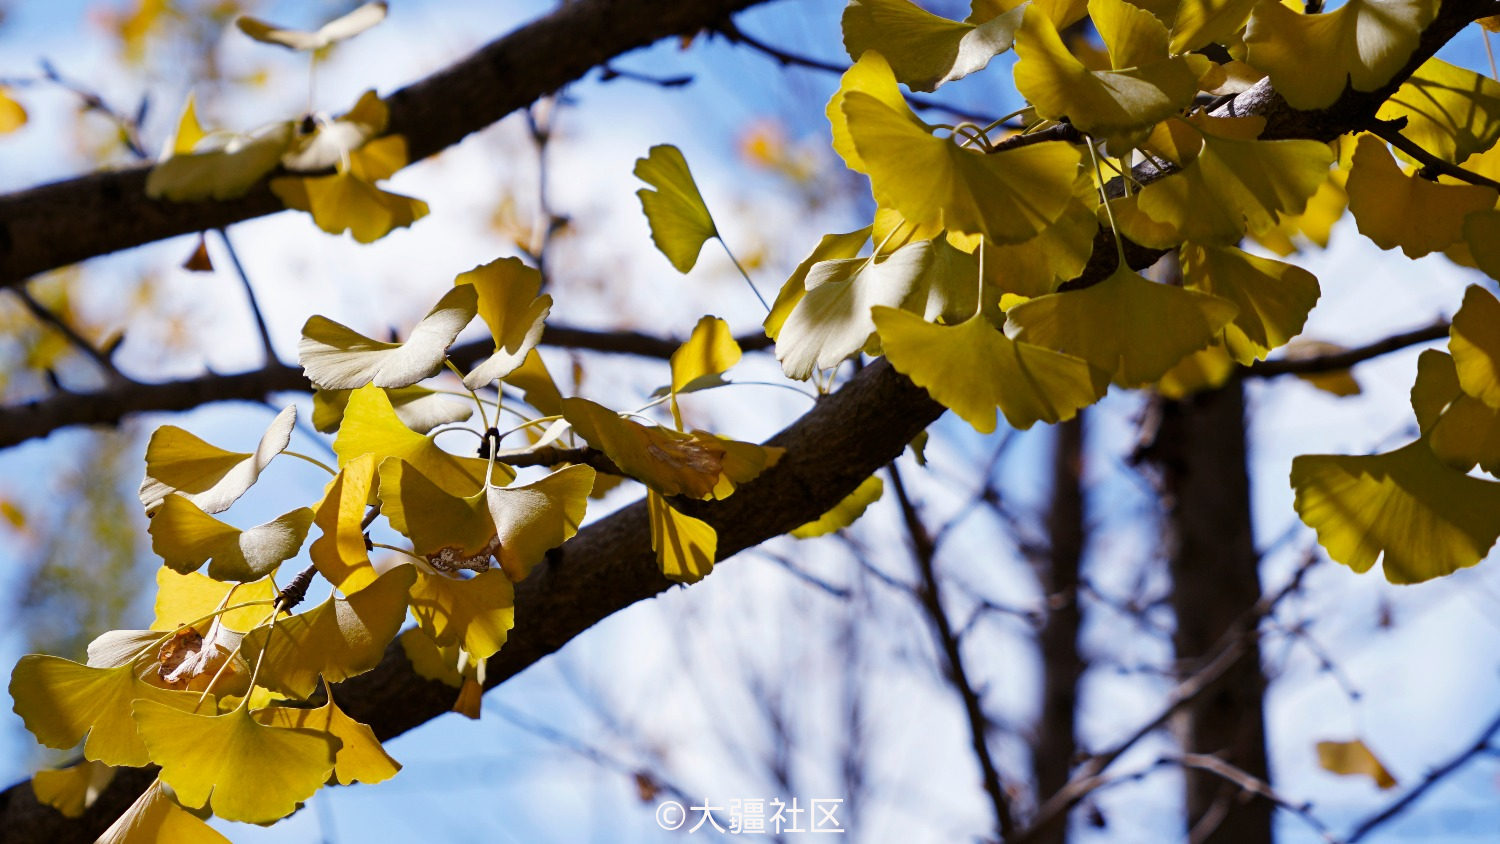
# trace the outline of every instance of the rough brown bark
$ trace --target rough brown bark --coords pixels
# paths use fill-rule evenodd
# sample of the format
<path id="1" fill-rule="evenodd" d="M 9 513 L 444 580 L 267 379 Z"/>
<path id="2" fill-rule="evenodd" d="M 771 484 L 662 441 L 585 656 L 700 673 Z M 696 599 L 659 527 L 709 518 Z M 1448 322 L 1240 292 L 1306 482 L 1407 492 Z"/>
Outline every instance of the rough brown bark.
<path id="1" fill-rule="evenodd" d="M 1171 600 L 1177 619 L 1174 642 L 1180 674 L 1189 677 L 1216 652 L 1230 629 L 1261 597 L 1257 554 L 1252 535 L 1241 382 L 1233 379 L 1228 386 L 1162 405 L 1161 427 L 1149 456 L 1161 469 L 1166 489 L 1169 564 L 1173 580 Z M 1175 724 L 1184 752 L 1213 755 L 1262 781 L 1270 782 L 1265 741 L 1263 699 L 1265 688 L 1257 639 L 1251 636 L 1242 656 L 1213 686 L 1182 710 Z M 1206 771 L 1185 769 L 1187 817 L 1193 840 L 1218 844 L 1270 844 L 1274 804 L 1241 792 L 1235 785 Z"/>
<path id="2" fill-rule="evenodd" d="M 1033 767 L 1038 805 L 1067 785 L 1077 751 L 1076 738 L 1077 691 L 1085 667 L 1078 645 L 1081 616 L 1079 600 L 1080 567 L 1086 535 L 1082 481 L 1085 413 L 1056 427 L 1053 457 L 1051 510 L 1048 517 L 1049 553 L 1041 576 L 1048 603 L 1047 617 L 1038 639 L 1044 675 L 1043 696 L 1033 759 Z M 1047 844 L 1063 844 L 1067 838 L 1067 814 L 1062 815 L 1053 823 L 1041 828 L 1035 840 Z"/>

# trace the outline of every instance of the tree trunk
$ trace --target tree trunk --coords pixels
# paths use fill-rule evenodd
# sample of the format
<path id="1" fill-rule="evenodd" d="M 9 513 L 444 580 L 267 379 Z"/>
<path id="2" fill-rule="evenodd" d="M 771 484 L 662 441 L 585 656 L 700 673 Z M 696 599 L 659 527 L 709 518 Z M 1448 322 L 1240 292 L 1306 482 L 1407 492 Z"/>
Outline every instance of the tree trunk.
<path id="1" fill-rule="evenodd" d="M 1150 456 L 1161 468 L 1165 482 L 1169 563 L 1174 583 L 1171 600 L 1177 619 L 1174 643 L 1180 674 L 1189 676 L 1222 646 L 1222 636 L 1261 597 L 1257 554 L 1252 535 L 1241 383 L 1236 379 L 1221 389 L 1201 392 L 1179 402 L 1163 401 L 1160 429 Z M 1264 729 L 1263 697 L 1266 683 L 1261 668 L 1258 643 L 1252 639 L 1243 657 L 1213 686 L 1183 710 L 1176 726 L 1184 752 L 1211 754 L 1264 781 L 1269 781 Z M 1187 817 L 1191 840 L 1227 844 L 1271 842 L 1273 806 L 1267 801 L 1253 798 L 1222 778 L 1204 771 L 1188 769 L 1185 773 Z"/>

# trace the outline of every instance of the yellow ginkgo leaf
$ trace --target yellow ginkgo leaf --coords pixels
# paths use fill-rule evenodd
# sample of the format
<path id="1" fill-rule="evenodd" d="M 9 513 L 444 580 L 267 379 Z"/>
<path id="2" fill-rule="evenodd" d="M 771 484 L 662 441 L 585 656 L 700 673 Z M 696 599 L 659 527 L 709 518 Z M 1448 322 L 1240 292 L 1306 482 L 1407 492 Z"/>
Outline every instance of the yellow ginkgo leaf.
<path id="1" fill-rule="evenodd" d="M 315 731 L 269 727 L 256 722 L 245 706 L 221 716 L 193 715 L 144 699 L 135 704 L 135 716 L 143 739 L 151 751 L 151 760 L 161 766 L 160 778 L 184 805 L 195 808 L 207 806 L 221 819 L 266 824 L 288 815 L 322 786 L 332 771 L 340 739 Z"/>
<path id="2" fill-rule="evenodd" d="M 1015 85 L 1041 116 L 1056 120 L 1066 118 L 1081 130 L 1115 144 L 1133 145 L 1152 125 L 1188 107 L 1198 91 L 1198 78 L 1212 65 L 1200 55 L 1170 57 L 1167 52 L 1168 33 L 1164 26 L 1146 11 L 1120 0 L 1089 0 L 1089 11 L 1110 50 L 1112 70 L 1090 71 L 1066 48 L 1058 31 L 1041 10 L 1028 10 L 1016 38 Z"/>
<path id="3" fill-rule="evenodd" d="M 671 145 L 657 145 L 648 150 L 648 156 L 637 160 L 633 174 L 656 190 L 641 188 L 637 193 L 650 226 L 653 242 L 679 272 L 686 273 L 693 269 L 704 241 L 718 236 L 717 229 L 680 150 Z"/>
<path id="4" fill-rule="evenodd" d="M 1411 392 L 1411 403 L 1417 415 L 1420 430 L 1439 459 L 1456 470 L 1466 472 L 1477 465 L 1492 475 L 1500 474 L 1500 409 L 1493 408 L 1462 391 L 1452 357 L 1438 350 L 1427 349 L 1419 356 L 1417 377 Z"/>
<path id="5" fill-rule="evenodd" d="M 867 51 L 842 75 L 840 85 L 825 108 L 825 115 L 830 125 L 833 148 L 851 170 L 868 174 L 869 167 L 860 156 L 850 132 L 844 106 L 848 93 L 860 92 L 873 96 L 893 110 L 899 112 L 906 107 L 904 98 L 888 62 L 876 51 Z M 850 255 L 830 255 L 826 257 L 854 257 Z"/>
<path id="6" fill-rule="evenodd" d="M 337 235 L 349 231 L 358 243 L 371 243 L 380 239 L 394 229 L 408 227 L 429 213 L 428 204 L 421 200 L 383 190 L 350 171 L 318 177 L 281 177 L 270 180 L 270 189 L 289 208 L 308 212 L 322 231 Z"/>
<path id="7" fill-rule="evenodd" d="M 214 711 L 214 697 L 203 698 L 201 693 L 163 689 L 140 680 L 132 663 L 112 668 L 94 668 L 54 656 L 31 654 L 21 657 L 13 670 L 9 689 L 16 712 L 41 745 L 58 749 L 71 749 L 87 737 L 83 749 L 84 758 L 115 766 L 141 767 L 151 760 L 131 715 L 132 703 L 149 699 L 175 711 L 190 711 L 201 704 L 205 711 Z"/>
<path id="8" fill-rule="evenodd" d="M 484 489 L 463 497 L 449 494 L 408 464 L 398 458 L 387 458 L 379 465 L 381 511 L 393 527 L 412 541 L 414 552 L 440 571 L 450 573 L 465 569 L 482 572 L 490 568 L 498 540 L 488 509 Z"/>
<path id="9" fill-rule="evenodd" d="M 1449 332 L 1449 349 L 1455 365 L 1459 382 L 1464 392 L 1491 407 L 1500 408 L 1500 303 L 1491 293 L 1476 285 L 1471 285 L 1466 291 L 1462 305 L 1452 320 Z"/>
<path id="10" fill-rule="evenodd" d="M 587 500 L 595 482 L 596 472 L 588 466 L 574 465 L 559 469 L 532 483 L 508 487 L 488 487 L 487 505 L 499 543 L 496 555 L 508 576 L 515 581 L 523 580 L 549 550 L 559 546 L 575 535 L 585 515 Z"/>
<path id="11" fill-rule="evenodd" d="M 1463 237 L 1455 246 L 1466 247 L 1470 260 L 1462 263 L 1469 266 L 1474 266 L 1492 278 L 1500 278 L 1500 211 L 1484 211 L 1471 214 L 1465 218 L 1462 229 Z M 1450 247 L 1450 257 L 1454 256 Z"/>
<path id="12" fill-rule="evenodd" d="M 1391 789 L 1399 783 L 1362 740 L 1350 741 L 1319 741 L 1316 746 L 1319 766 L 1326 770 L 1339 775 L 1361 775 L 1370 777 L 1381 790 Z"/>
<path id="13" fill-rule="evenodd" d="M 1262 230 L 1276 224 L 1278 214 L 1301 214 L 1310 196 L 1326 181 L 1333 154 L 1327 144 L 1302 140 L 1254 141 L 1263 123 L 1261 118 L 1203 118 L 1192 122 L 1204 138 L 1200 153 L 1181 170 L 1144 186 L 1138 196 L 1138 209 L 1152 220 L 1172 227 L 1176 235 L 1168 243 L 1145 243 L 1162 249 L 1187 240 L 1199 243 L 1234 244 L 1249 230 Z"/>
<path id="14" fill-rule="evenodd" d="M 870 315 L 873 306 L 901 307 L 915 304 L 926 292 L 919 289 L 933 254 L 931 241 L 908 244 L 880 261 L 872 258 L 831 259 L 812 265 L 806 277 L 806 292 L 787 316 L 777 337 L 776 354 L 788 377 L 805 380 L 816 370 L 833 367 L 864 348 L 876 329 Z"/>
<path id="15" fill-rule="evenodd" d="M 1415 258 L 1443 249 L 1461 238 L 1465 218 L 1468 214 L 1493 208 L 1499 195 L 1493 188 L 1467 184 L 1442 184 L 1404 173 L 1381 140 L 1370 134 L 1362 134 L 1359 139 L 1347 183 L 1349 206 L 1361 232 L 1383 250 L 1399 246 L 1408 257 Z"/>
<path id="16" fill-rule="evenodd" d="M 514 624 L 514 590 L 512 582 L 504 571 L 495 569 L 465 580 L 419 571 L 410 595 L 411 613 L 423 631 L 440 646 L 459 645 L 475 659 L 486 659 L 500 650 Z"/>
<path id="17" fill-rule="evenodd" d="M 366 386 L 352 392 L 345 410 L 345 419 L 333 444 L 341 466 L 362 454 L 374 454 L 378 460 L 394 457 L 404 460 L 451 495 L 471 496 L 480 490 L 488 461 L 481 459 L 455 456 L 441 449 L 432 436 L 419 434 L 402 424 L 384 391 L 374 386 Z M 502 464 L 496 464 L 492 481 L 503 485 L 514 477 L 513 471 Z"/>
<path id="18" fill-rule="evenodd" d="M 28 118 L 27 112 L 21 104 L 11 97 L 4 86 L 0 86 L 0 134 L 12 132 L 18 129 L 26 123 Z"/>
<path id="19" fill-rule="evenodd" d="M 1087 0 L 1031 0 L 1030 5 L 1043 11 L 1054 26 L 1061 30 L 1081 20 L 1087 12 Z M 969 23 L 980 24 L 1025 4 L 1027 0 L 970 0 L 970 14 L 966 19 Z"/>
<path id="20" fill-rule="evenodd" d="M 1100 399 L 1108 388 L 1108 374 L 1079 358 L 1047 348 L 1009 339 L 980 314 L 952 327 L 932 324 L 913 314 L 888 308 L 875 308 L 874 316 L 886 357 L 895 368 L 982 433 L 994 432 L 997 406 L 1013 428 L 1027 429 L 1038 421 L 1053 423 L 1074 417 L 1079 409 Z"/>
<path id="21" fill-rule="evenodd" d="M 257 527 L 241 530 L 212 517 L 180 495 L 170 494 L 153 517 L 148 528 L 154 552 L 161 556 L 168 567 L 180 573 L 196 571 L 205 561 L 210 561 L 208 575 L 215 580 L 252 581 L 264 577 L 300 550 L 314 516 L 312 509 L 300 508 Z"/>
<path id="22" fill-rule="evenodd" d="M 271 603 L 278 593 L 272 580 L 265 579 L 243 584 L 226 584 L 196 572 L 180 574 L 162 566 L 157 570 L 154 615 L 151 631 L 173 631 L 186 624 L 195 624 L 222 606 L 251 605 L 228 611 L 219 616 L 222 624 L 234 630 L 247 630 L 265 621 L 271 613 Z"/>
<path id="23" fill-rule="evenodd" d="M 735 365 L 740 359 L 742 352 L 725 321 L 714 316 L 704 316 L 698 322 L 687 340 L 671 355 L 670 362 L 672 378 L 671 388 L 672 393 L 687 390 L 694 381 L 702 377 L 719 375 Z"/>
<path id="24" fill-rule="evenodd" d="M 1031 297 L 1054 292 L 1060 282 L 1080 276 L 1093 250 L 1094 241 L 1100 226 L 1094 207 L 1078 200 L 1049 227 L 1030 240 L 1006 245 L 985 244 L 983 266 L 987 283 L 999 292 Z M 1093 194 L 1092 176 L 1084 173 L 1084 187 Z"/>
<path id="25" fill-rule="evenodd" d="M 1421 148 L 1447 161 L 1461 163 L 1472 154 L 1492 147 L 1500 138 L 1500 82 L 1432 57 L 1415 71 L 1392 96 L 1380 106 L 1376 119 L 1407 121 L 1400 133 Z"/>
<path id="26" fill-rule="evenodd" d="M 95 844 L 199 844 L 230 844 L 229 840 L 203 821 L 177 804 L 164 792 L 159 778 L 151 784 L 117 820 L 96 840 Z"/>
<path id="27" fill-rule="evenodd" d="M 883 480 L 877 475 L 872 475 L 864 481 L 850 494 L 816 520 L 807 523 L 791 531 L 790 535 L 799 539 L 807 539 L 825 535 L 849 526 L 861 517 L 869 506 L 880 499 L 883 494 Z"/>
<path id="28" fill-rule="evenodd" d="M 1299 214 L 1281 214 L 1274 226 L 1250 232 L 1250 236 L 1264 247 L 1283 256 L 1289 255 L 1302 248 L 1292 238 L 1303 238 L 1322 249 L 1327 247 L 1334 224 L 1343 217 L 1347 207 L 1346 172 L 1335 168 L 1307 201 L 1304 210 Z"/>
<path id="29" fill-rule="evenodd" d="M 724 439 L 702 431 L 685 433 L 658 426 L 643 425 L 588 400 L 576 397 L 563 400 L 563 413 L 576 432 L 592 447 L 603 452 L 625 473 L 664 495 L 685 495 L 697 499 L 721 498 L 733 491 L 734 486 L 751 480 L 781 457 L 783 449 Z"/>
<path id="30" fill-rule="evenodd" d="M 1225 346 L 1235 360 L 1246 365 L 1265 358 L 1270 351 L 1283 345 L 1299 333 L 1321 293 L 1316 277 L 1300 267 L 1254 256 L 1233 247 L 1185 245 L 1181 250 L 1182 272 L 1188 286 L 1233 302 L 1239 308 L 1233 322 L 1224 329 Z"/>
<path id="31" fill-rule="evenodd" d="M 954 139 L 938 137 L 901 102 L 890 104 L 897 84 L 882 56 L 868 50 L 856 64 L 868 66 L 865 88 L 844 91 L 842 105 L 848 132 L 871 183 L 875 200 L 883 207 L 893 209 L 914 226 L 932 226 L 972 236 L 983 236 L 996 243 L 1013 243 L 1027 240 L 1054 223 L 1070 205 L 1082 153 L 1075 145 L 1060 143 L 1033 144 L 991 154 L 960 146 Z"/>
<path id="32" fill-rule="evenodd" d="M 464 379 L 465 386 L 472 390 L 481 389 L 506 376 L 519 367 L 540 339 L 553 300 L 550 295 L 539 295 L 542 279 L 540 272 L 523 264 L 518 258 L 502 258 L 459 275 L 455 279 L 455 285 L 472 285 L 477 292 L 477 311 L 490 330 L 495 346 L 494 353 L 474 368 Z"/>
<path id="33" fill-rule="evenodd" d="M 1244 37 L 1248 63 L 1268 74 L 1275 89 L 1294 109 L 1307 110 L 1323 108 L 1335 102 L 1348 85 L 1359 91 L 1373 91 L 1389 82 L 1405 65 L 1418 43 L 1421 33 L 1437 12 L 1440 0 L 1350 0 L 1330 13 L 1304 15 L 1275 0 L 1262 0 L 1254 7 Z"/>
<path id="34" fill-rule="evenodd" d="M 441 425 L 465 421 L 473 415 L 473 404 L 455 400 L 447 394 L 418 385 L 385 390 L 397 416 L 404 425 L 419 433 L 424 434 Z M 331 390 L 317 389 L 313 395 L 312 424 L 317 431 L 328 433 L 336 431 L 342 422 L 351 390 Z"/>
<path id="35" fill-rule="evenodd" d="M 356 389 L 371 384 L 384 388 L 407 387 L 431 376 L 441 369 L 449 346 L 475 316 L 477 297 L 472 286 L 458 286 L 447 292 L 433 308 L 412 330 L 404 343 L 386 343 L 371 339 L 341 324 L 317 315 L 307 319 L 298 348 L 299 361 L 310 381 L 322 389 Z"/>
<path id="36" fill-rule="evenodd" d="M 98 796 L 112 781 L 117 769 L 101 762 L 86 760 L 61 769 L 37 771 L 32 777 L 31 786 L 38 802 L 51 806 L 67 818 L 78 818 L 94 803 Z"/>
<path id="37" fill-rule="evenodd" d="M 504 381 L 522 391 L 523 400 L 543 415 L 554 416 L 561 414 L 562 395 L 539 353 L 536 349 L 532 349 L 526 356 L 520 367 L 505 376 Z"/>
<path id="38" fill-rule="evenodd" d="M 823 261 L 855 257 L 870 239 L 871 227 L 868 226 L 849 233 L 824 235 L 811 254 L 800 263 L 779 292 L 763 324 L 767 336 L 775 340 L 788 316 L 807 292 L 805 283 L 812 266 Z"/>
<path id="39" fill-rule="evenodd" d="M 1482 560 L 1500 533 L 1500 484 L 1473 478 L 1442 463 L 1423 439 L 1392 452 L 1368 456 L 1303 455 L 1294 459 L 1291 474 L 1296 509 L 1304 523 L 1315 529 L 1320 543 L 1331 558 L 1361 573 L 1369 570 L 1382 555 L 1385 578 L 1392 583 L 1415 583 L 1446 575 Z"/>
<path id="40" fill-rule="evenodd" d="M 327 23 L 313 31 L 296 30 L 278 26 L 249 16 L 239 16 L 235 22 L 237 27 L 254 40 L 299 51 L 311 51 L 320 50 L 357 35 L 381 22 L 388 13 L 387 2 L 369 2 Z"/>
<path id="41" fill-rule="evenodd" d="M 246 135 L 218 132 L 204 137 L 189 104 L 178 130 L 178 137 L 187 138 L 196 133 L 199 137 L 191 150 L 176 150 L 176 144 L 169 144 L 167 153 L 151 168 L 145 187 L 147 197 L 180 202 L 232 199 L 243 195 L 276 167 L 294 139 L 294 126 L 290 121 L 271 124 Z"/>
<path id="42" fill-rule="evenodd" d="M 844 43 L 851 58 L 857 59 L 868 49 L 874 49 L 886 58 L 898 79 L 914 91 L 929 92 L 944 84 L 984 69 L 993 57 L 1011 48 L 1022 11 L 1019 7 L 997 14 L 980 24 L 953 21 L 930 13 L 906 0 L 852 0 L 843 13 L 842 23 Z"/>
<path id="43" fill-rule="evenodd" d="M 139 497 L 148 514 L 153 513 L 168 494 L 177 493 L 208 513 L 222 512 L 254 485 L 261 471 L 289 444 L 291 431 L 296 421 L 296 406 L 292 405 L 282 410 L 267 428 L 254 453 L 231 452 L 218 448 L 175 426 L 162 426 L 153 433 L 146 451 L 147 471 L 139 491 Z"/>
<path id="44" fill-rule="evenodd" d="M 663 496 L 654 490 L 648 490 L 647 499 L 652 548 L 663 573 L 668 579 L 679 582 L 696 582 L 711 572 L 715 561 L 717 540 L 716 531 L 706 522 L 682 513 L 671 507 Z"/>
<path id="45" fill-rule="evenodd" d="M 1170 49 L 1174 54 L 1199 49 L 1211 43 L 1227 43 L 1243 27 L 1258 0 L 1178 0 L 1175 4 L 1175 14 L 1172 19 Z"/>
<path id="46" fill-rule="evenodd" d="M 415 571 L 412 565 L 401 565 L 382 574 L 376 581 L 345 599 L 332 594 L 319 607 L 255 628 L 245 635 L 242 648 L 247 659 L 260 658 L 258 683 L 278 692 L 303 700 L 314 692 L 320 674 L 329 682 L 339 682 L 370 670 L 378 665 L 387 645 L 395 637 L 404 620 L 409 590 L 413 588 Z"/>
<path id="47" fill-rule="evenodd" d="M 402 766 L 387 754 L 370 727 L 348 716 L 330 699 L 323 706 L 316 708 L 269 707 L 251 713 L 257 722 L 266 726 L 307 731 L 330 735 L 341 741 L 334 758 L 333 776 L 340 785 L 349 785 L 355 782 L 378 783 L 392 778 Z"/>
<path id="48" fill-rule="evenodd" d="M 1157 381 L 1182 359 L 1211 343 L 1238 312 L 1234 303 L 1202 292 L 1151 282 L 1121 265 L 1108 279 L 1082 290 L 1051 294 L 1020 303 L 1007 312 L 1006 333 L 1012 338 L 1077 356 L 1110 374 L 1112 382 L 1123 387 L 1134 387 Z"/>
<path id="49" fill-rule="evenodd" d="M 1236 364 L 1222 343 L 1216 343 L 1193 353 L 1184 358 L 1169 370 L 1155 385 L 1156 392 L 1169 399 L 1180 400 L 1200 391 L 1217 388 L 1226 383 L 1236 370 Z"/>
<path id="50" fill-rule="evenodd" d="M 407 164 L 405 141 L 399 136 L 376 137 L 387 128 L 389 108 L 373 90 L 367 90 L 350 111 L 331 120 L 315 120 L 311 133 L 299 134 L 281 160 L 282 166 L 289 171 L 313 173 L 338 168 L 348 168 L 359 178 L 371 182 L 387 178 Z"/>
<path id="51" fill-rule="evenodd" d="M 458 667 L 462 652 L 460 647 L 454 643 L 441 648 L 421 627 L 414 627 L 404 631 L 398 638 L 415 674 L 424 678 L 438 681 L 458 689 L 463 685 L 464 677 Z"/>
<path id="52" fill-rule="evenodd" d="M 319 573 L 346 595 L 351 595 L 374 582 L 377 576 L 368 555 L 363 523 L 372 494 L 376 473 L 375 454 L 365 454 L 348 461 L 329 484 L 315 511 L 314 521 L 323 533 L 309 548 L 309 554 Z"/>

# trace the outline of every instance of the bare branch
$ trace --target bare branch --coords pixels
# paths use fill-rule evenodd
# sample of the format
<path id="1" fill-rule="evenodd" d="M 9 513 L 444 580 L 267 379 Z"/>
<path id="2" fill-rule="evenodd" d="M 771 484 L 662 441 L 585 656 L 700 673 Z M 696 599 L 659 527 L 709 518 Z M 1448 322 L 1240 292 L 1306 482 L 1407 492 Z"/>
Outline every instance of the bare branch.
<path id="1" fill-rule="evenodd" d="M 1398 121 L 1372 120 L 1366 129 L 1423 164 L 1422 170 L 1418 174 L 1424 176 L 1440 174 L 1474 185 L 1500 189 L 1500 182 L 1469 170 L 1439 157 L 1401 134 L 1400 130 L 1405 124 L 1405 117 Z"/>
<path id="2" fill-rule="evenodd" d="M 236 274 L 247 297 L 248 305 L 254 319 L 262 345 L 266 364 L 278 361 L 265 319 L 256 297 L 249 277 L 226 229 L 221 228 L 217 231 L 233 264 Z"/>
<path id="3" fill-rule="evenodd" d="M 1446 338 L 1449 332 L 1450 322 L 1443 320 L 1426 327 L 1393 335 L 1363 346 L 1334 353 L 1303 358 L 1286 358 L 1256 362 L 1242 372 L 1247 377 L 1273 377 L 1288 374 L 1314 374 L 1341 371 L 1365 361 L 1415 345 Z"/>

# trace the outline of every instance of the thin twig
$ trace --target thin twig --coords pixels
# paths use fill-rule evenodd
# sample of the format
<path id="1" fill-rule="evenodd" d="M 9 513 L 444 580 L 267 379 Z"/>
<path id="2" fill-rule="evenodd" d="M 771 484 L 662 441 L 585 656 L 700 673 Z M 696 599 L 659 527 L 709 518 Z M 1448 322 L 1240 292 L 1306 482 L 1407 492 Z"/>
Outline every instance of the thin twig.
<path id="1" fill-rule="evenodd" d="M 1363 346 L 1328 354 L 1302 358 L 1284 358 L 1275 360 L 1259 361 L 1242 371 L 1244 377 L 1273 377 L 1288 374 L 1317 374 L 1346 370 L 1359 363 L 1418 344 L 1444 339 L 1449 335 L 1450 321 L 1442 320 L 1425 327 L 1393 335 Z"/>
<path id="2" fill-rule="evenodd" d="M 1405 121 L 1390 121 L 1375 119 L 1368 124 L 1369 131 L 1423 164 L 1424 171 L 1446 175 L 1470 184 L 1492 188 L 1500 190 L 1500 182 L 1469 170 L 1439 157 L 1402 135 L 1399 130 Z"/>
<path id="3" fill-rule="evenodd" d="M 259 305 L 247 272 L 225 228 L 215 229 L 224 245 L 247 297 L 248 304 L 257 327 L 267 365 L 278 361 L 263 312 Z"/>
<path id="4" fill-rule="evenodd" d="M 1335 844 L 1338 840 L 1324 823 L 1313 814 L 1311 804 L 1306 802 L 1295 802 L 1277 792 L 1269 783 L 1213 755 L 1191 753 L 1176 757 L 1167 757 L 1166 761 L 1180 766 L 1213 774 L 1239 787 L 1244 791 L 1263 798 L 1301 819 L 1317 832 L 1324 841 Z"/>
<path id="5" fill-rule="evenodd" d="M 113 383 L 124 383 L 130 381 L 115 365 L 108 355 L 80 334 L 61 317 L 35 299 L 24 286 L 18 286 L 11 289 L 30 313 L 38 320 L 59 333 L 74 347 L 95 363 L 104 373 L 107 379 Z"/>

